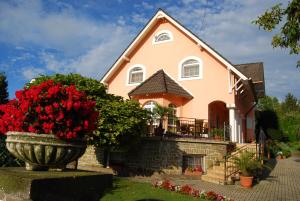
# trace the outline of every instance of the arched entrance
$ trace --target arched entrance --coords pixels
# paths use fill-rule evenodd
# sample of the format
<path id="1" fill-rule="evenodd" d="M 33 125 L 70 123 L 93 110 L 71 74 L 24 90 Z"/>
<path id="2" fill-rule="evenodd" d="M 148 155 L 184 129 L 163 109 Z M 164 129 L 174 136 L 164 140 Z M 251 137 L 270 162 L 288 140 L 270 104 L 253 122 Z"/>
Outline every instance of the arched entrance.
<path id="1" fill-rule="evenodd" d="M 209 110 L 208 113 L 209 129 L 216 128 L 224 129 L 224 124 L 227 125 L 228 125 L 229 121 L 229 111 L 226 106 L 226 104 L 222 101 L 214 101 L 209 104 L 208 109 Z"/>

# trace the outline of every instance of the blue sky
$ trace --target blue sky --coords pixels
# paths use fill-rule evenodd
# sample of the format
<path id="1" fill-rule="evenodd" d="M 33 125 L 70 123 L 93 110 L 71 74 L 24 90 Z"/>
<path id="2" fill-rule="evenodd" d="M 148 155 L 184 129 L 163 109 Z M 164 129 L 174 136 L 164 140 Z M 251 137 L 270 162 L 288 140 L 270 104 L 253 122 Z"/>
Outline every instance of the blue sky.
<path id="1" fill-rule="evenodd" d="M 26 82 L 40 74 L 67 73 L 73 72 L 98 79 L 105 73 L 127 46 L 159 8 L 163 9 L 228 59 L 234 64 L 263 61 L 265 69 L 266 91 L 268 95 L 275 96 L 282 100 L 289 91 L 300 99 L 300 69 L 295 68 L 298 57 L 289 55 L 287 50 L 279 49 L 273 49 L 270 44 L 272 33 L 266 33 L 250 23 L 266 9 L 279 2 L 272 0 L 247 0 L 243 1 L 237 0 L 166 0 L 162 1 L 150 0 L 78 0 L 74 1 L 52 0 L 43 1 L 39 0 L 0 0 L 0 70 L 5 72 L 8 80 L 10 97 L 13 98 L 16 90 L 21 89 Z"/>

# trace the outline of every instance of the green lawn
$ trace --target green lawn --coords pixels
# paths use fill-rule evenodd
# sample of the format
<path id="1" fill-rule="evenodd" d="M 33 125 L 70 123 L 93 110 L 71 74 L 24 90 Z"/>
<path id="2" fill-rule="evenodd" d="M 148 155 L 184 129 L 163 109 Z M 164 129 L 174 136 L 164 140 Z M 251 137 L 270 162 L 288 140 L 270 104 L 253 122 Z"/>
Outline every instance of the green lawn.
<path id="1" fill-rule="evenodd" d="M 113 181 L 114 185 L 112 189 L 105 194 L 100 200 L 103 201 L 195 201 L 199 201 L 203 200 L 198 198 L 194 198 L 190 196 L 179 194 L 181 193 L 171 192 L 166 190 L 154 188 L 151 184 L 146 183 L 134 182 L 124 178 L 118 178 Z"/>

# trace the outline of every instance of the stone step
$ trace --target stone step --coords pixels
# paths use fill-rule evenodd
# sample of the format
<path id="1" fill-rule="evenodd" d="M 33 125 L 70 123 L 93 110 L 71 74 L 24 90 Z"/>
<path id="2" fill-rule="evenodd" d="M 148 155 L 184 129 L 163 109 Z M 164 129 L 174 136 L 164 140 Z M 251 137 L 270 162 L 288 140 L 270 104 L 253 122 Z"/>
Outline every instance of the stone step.
<path id="1" fill-rule="evenodd" d="M 224 172 L 225 168 L 224 166 L 213 166 L 211 169 L 211 170 L 222 171 Z"/>
<path id="2" fill-rule="evenodd" d="M 225 174 L 224 176 L 224 173 L 208 172 L 204 175 L 207 175 L 213 177 L 224 178 Z"/>
<path id="3" fill-rule="evenodd" d="M 208 173 L 220 174 L 224 175 L 225 174 L 225 170 L 223 169 L 208 169 L 207 172 Z"/>

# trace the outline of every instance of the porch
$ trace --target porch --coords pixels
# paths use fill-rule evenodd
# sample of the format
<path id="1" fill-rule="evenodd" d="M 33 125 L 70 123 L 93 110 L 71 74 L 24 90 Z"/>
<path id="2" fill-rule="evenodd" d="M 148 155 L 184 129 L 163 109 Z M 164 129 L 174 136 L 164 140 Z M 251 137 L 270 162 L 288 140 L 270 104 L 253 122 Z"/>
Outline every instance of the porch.
<path id="1" fill-rule="evenodd" d="M 179 138 L 195 138 L 211 140 L 226 141 L 230 141 L 230 126 L 224 122 L 223 122 L 222 126 L 215 127 L 216 122 L 212 120 L 192 118 L 182 117 L 174 117 L 170 116 L 172 117 L 167 117 L 162 119 L 158 118 L 154 118 L 148 122 L 148 136 L 159 136 Z M 161 126 L 159 125 L 161 121 Z"/>

